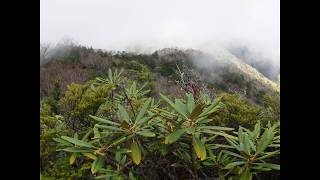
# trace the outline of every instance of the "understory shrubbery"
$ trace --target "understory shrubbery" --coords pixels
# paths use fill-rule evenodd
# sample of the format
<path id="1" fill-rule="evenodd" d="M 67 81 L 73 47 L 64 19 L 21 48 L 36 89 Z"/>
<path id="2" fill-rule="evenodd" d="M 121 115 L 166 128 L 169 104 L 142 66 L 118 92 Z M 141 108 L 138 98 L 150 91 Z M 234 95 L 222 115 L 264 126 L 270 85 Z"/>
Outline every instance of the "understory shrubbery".
<path id="1" fill-rule="evenodd" d="M 194 82 L 185 82 L 184 95 L 179 97 L 168 94 L 154 93 L 152 84 L 143 82 L 153 81 L 154 78 L 147 67 L 138 64 L 128 72 L 109 70 L 107 76 L 99 77 L 84 84 L 71 84 L 63 95 L 54 101 L 41 101 L 41 142 L 41 175 L 43 179 L 108 179 L 112 180 L 125 179 L 236 179 L 246 180 L 255 179 L 279 179 L 280 135 L 280 127 L 279 106 L 277 96 L 266 96 L 262 106 L 253 105 L 239 95 L 224 93 L 213 96 Z M 124 75 L 136 74 L 140 73 L 133 80 L 127 79 Z M 59 109 L 53 111 L 53 107 Z"/>

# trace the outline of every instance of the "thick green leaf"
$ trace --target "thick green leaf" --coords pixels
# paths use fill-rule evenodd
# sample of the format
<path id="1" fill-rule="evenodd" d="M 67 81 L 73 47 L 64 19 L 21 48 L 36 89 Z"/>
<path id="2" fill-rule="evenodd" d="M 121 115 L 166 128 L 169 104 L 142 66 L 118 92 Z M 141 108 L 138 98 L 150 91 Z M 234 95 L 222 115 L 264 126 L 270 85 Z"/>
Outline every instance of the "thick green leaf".
<path id="1" fill-rule="evenodd" d="M 242 159 L 246 160 L 246 158 L 240 155 L 230 151 L 226 150 L 222 150 L 221 152 L 234 156 Z"/>
<path id="2" fill-rule="evenodd" d="M 77 156 L 77 153 L 72 153 L 70 157 L 69 162 L 70 165 L 74 164 L 75 161 Z"/>
<path id="3" fill-rule="evenodd" d="M 202 131 L 207 133 L 219 135 L 224 137 L 227 138 L 235 140 L 239 139 L 236 137 L 223 132 L 219 132 L 208 130 L 206 131 Z"/>
<path id="4" fill-rule="evenodd" d="M 254 131 L 252 133 L 251 138 L 254 139 L 258 138 L 260 134 L 261 126 L 260 128 L 261 124 L 260 126 L 260 121 L 258 121 L 255 126 L 254 129 Z"/>
<path id="5" fill-rule="evenodd" d="M 204 114 L 206 115 L 210 115 L 208 117 L 212 118 L 212 114 L 221 108 L 223 104 L 220 102 L 218 103 L 220 104 L 218 104 L 211 109 L 211 110 L 206 113 Z"/>
<path id="6" fill-rule="evenodd" d="M 161 98 L 171 106 L 171 108 L 175 109 L 175 106 L 173 102 L 168 98 L 164 95 L 160 93 Z"/>
<path id="7" fill-rule="evenodd" d="M 249 138 L 250 149 L 251 148 L 255 153 L 256 149 L 256 146 L 253 140 Z"/>
<path id="8" fill-rule="evenodd" d="M 104 165 L 104 161 L 103 157 L 99 156 L 92 164 L 91 169 L 92 174 L 94 174 L 100 170 Z"/>
<path id="9" fill-rule="evenodd" d="M 199 104 L 193 109 L 193 110 L 190 116 L 190 119 L 195 119 L 201 114 L 204 107 L 203 105 Z"/>
<path id="10" fill-rule="evenodd" d="M 144 124 L 149 120 L 151 119 L 148 117 L 144 117 L 142 118 L 136 123 L 138 127 L 139 126 Z"/>
<path id="11" fill-rule="evenodd" d="M 232 146 L 239 151 L 241 151 L 239 146 L 235 141 L 235 140 L 228 138 L 226 138 L 227 142 Z"/>
<path id="12" fill-rule="evenodd" d="M 122 154 L 131 152 L 131 150 L 130 149 L 122 148 L 121 149 L 117 149 L 116 152 Z"/>
<path id="13" fill-rule="evenodd" d="M 272 157 L 276 155 L 280 154 L 280 150 L 275 151 L 266 153 L 266 155 L 262 156 L 258 158 L 256 159 L 258 160 L 262 160 L 266 158 Z"/>
<path id="14" fill-rule="evenodd" d="M 271 144 L 267 147 L 274 147 L 279 148 L 280 146 L 280 144 Z"/>
<path id="15" fill-rule="evenodd" d="M 124 155 L 122 159 L 120 160 L 120 164 L 124 165 L 126 161 L 126 157 L 128 156 Z"/>
<path id="16" fill-rule="evenodd" d="M 97 158 L 94 154 L 90 153 L 82 153 L 83 155 L 93 160 L 96 160 Z"/>
<path id="17" fill-rule="evenodd" d="M 187 118 L 186 115 L 186 108 L 184 104 L 180 101 L 180 103 L 176 101 L 176 104 L 175 104 L 169 99 L 167 97 L 160 93 L 161 98 L 170 105 L 170 107 L 174 109 L 176 111 L 181 115 L 185 117 L 186 118 Z"/>
<path id="18" fill-rule="evenodd" d="M 91 115 L 88 116 L 95 120 L 99 122 L 108 124 L 112 125 L 119 126 L 120 124 L 109 120 L 98 117 Z"/>
<path id="19" fill-rule="evenodd" d="M 275 169 L 276 170 L 280 170 L 280 165 L 268 163 L 253 163 L 253 164 L 268 168 Z"/>
<path id="20" fill-rule="evenodd" d="M 250 139 L 247 133 L 245 133 L 243 137 L 244 152 L 249 155 L 251 154 L 251 152 L 250 149 L 251 151 Z"/>
<path id="21" fill-rule="evenodd" d="M 216 126 L 200 126 L 201 129 L 208 129 L 212 130 L 225 131 L 231 131 L 235 129 L 233 128 L 224 127 Z"/>
<path id="22" fill-rule="evenodd" d="M 84 141 L 86 141 L 92 132 L 92 129 L 88 129 L 90 130 L 83 136 L 81 140 Z"/>
<path id="23" fill-rule="evenodd" d="M 225 169 L 231 169 L 235 167 L 236 166 L 242 165 L 246 163 L 245 161 L 235 161 L 237 162 L 233 162 L 226 165 Z"/>
<path id="24" fill-rule="evenodd" d="M 125 131 L 120 128 L 112 126 L 108 126 L 96 124 L 95 127 L 98 128 L 107 129 L 117 131 Z"/>
<path id="25" fill-rule="evenodd" d="M 146 112 L 149 107 L 150 101 L 151 103 L 151 98 L 148 98 L 148 99 L 144 104 L 140 111 L 139 112 L 137 116 L 136 121 L 137 123 L 141 118 L 142 120 L 142 118 Z"/>
<path id="26" fill-rule="evenodd" d="M 261 171 L 271 171 L 272 169 L 271 168 L 267 168 L 260 166 L 252 166 L 251 169 L 253 169 Z"/>
<path id="27" fill-rule="evenodd" d="M 221 99 L 221 97 L 218 98 L 207 108 L 200 114 L 200 117 L 203 116 L 207 115 L 212 113 L 220 107 Z"/>
<path id="28" fill-rule="evenodd" d="M 195 103 L 193 95 L 189 93 L 186 94 L 187 98 L 187 108 L 190 115 L 193 111 L 195 107 Z"/>
<path id="29" fill-rule="evenodd" d="M 268 146 L 269 145 L 272 143 L 273 137 L 274 136 L 273 132 L 271 128 L 267 128 L 269 129 L 266 129 L 261 137 L 258 142 L 257 147 L 256 155 L 257 155 L 263 152 Z"/>
<path id="30" fill-rule="evenodd" d="M 149 137 L 155 137 L 156 136 L 155 133 L 154 133 L 150 131 L 140 131 L 136 133 L 142 136 Z"/>
<path id="31" fill-rule="evenodd" d="M 127 137 L 123 136 L 125 137 L 121 137 L 117 138 L 114 142 L 112 142 L 110 146 L 114 146 L 119 144 L 125 141 L 126 139 L 127 141 Z"/>
<path id="32" fill-rule="evenodd" d="M 112 70 L 110 68 L 108 71 L 108 77 L 111 82 L 113 82 Z"/>
<path id="33" fill-rule="evenodd" d="M 214 144 L 212 145 L 218 148 L 229 148 L 234 149 L 234 147 L 229 145 L 218 144 Z"/>
<path id="34" fill-rule="evenodd" d="M 239 179 L 240 180 L 252 180 L 252 174 L 249 169 L 246 169 L 241 175 Z"/>
<path id="35" fill-rule="evenodd" d="M 195 127 L 190 127 L 192 128 L 188 128 L 184 129 L 186 130 L 186 133 L 190 134 L 194 134 L 195 132 Z"/>
<path id="36" fill-rule="evenodd" d="M 53 138 L 53 140 L 61 144 L 62 145 L 68 146 L 72 146 L 72 143 L 69 142 L 60 138 Z"/>
<path id="37" fill-rule="evenodd" d="M 137 180 L 137 179 L 134 175 L 132 171 L 129 171 L 129 179 L 132 180 Z"/>
<path id="38" fill-rule="evenodd" d="M 195 152 L 197 156 L 200 160 L 205 160 L 206 158 L 206 150 L 205 146 L 197 137 L 193 136 L 193 140 L 192 142 Z"/>
<path id="39" fill-rule="evenodd" d="M 121 152 L 120 154 L 117 150 L 115 153 L 115 160 L 118 162 L 122 161 L 121 160 Z"/>
<path id="40" fill-rule="evenodd" d="M 109 173 L 106 175 L 102 175 L 95 177 L 95 179 L 99 179 L 110 180 L 115 180 L 115 178 L 112 178 L 118 175 L 116 172 L 111 172 L 113 173 Z"/>
<path id="41" fill-rule="evenodd" d="M 81 147 L 95 148 L 93 145 L 87 142 L 83 141 L 73 138 L 66 136 L 62 136 L 61 138 L 71 143 Z"/>
<path id="42" fill-rule="evenodd" d="M 139 165 L 141 161 L 141 152 L 139 146 L 136 142 L 133 142 L 131 145 L 131 154 L 133 162 L 137 165 Z"/>
<path id="43" fill-rule="evenodd" d="M 172 133 L 167 136 L 166 136 L 165 140 L 165 144 L 170 144 L 178 140 L 186 131 L 185 129 L 179 129 Z"/>
<path id="44" fill-rule="evenodd" d="M 81 148 L 71 147 L 67 147 L 69 148 L 59 149 L 57 151 L 74 152 L 92 152 L 93 150 Z"/>
<path id="45" fill-rule="evenodd" d="M 187 117 L 187 108 L 186 104 L 183 103 L 180 99 L 176 99 L 175 102 L 175 110 L 180 114 L 185 117 Z"/>
<path id="46" fill-rule="evenodd" d="M 120 119 L 126 121 L 129 125 L 130 123 L 130 118 L 127 112 L 123 106 L 119 104 L 118 106 Z"/>
<path id="47" fill-rule="evenodd" d="M 240 149 L 243 150 L 243 147 L 241 147 L 243 145 L 244 141 L 244 133 L 242 127 L 239 127 L 238 132 L 238 139 L 240 146 Z"/>
<path id="48" fill-rule="evenodd" d="M 93 130 L 94 134 L 94 138 L 100 138 L 101 136 L 99 131 L 97 127 L 94 127 Z"/>
<path id="49" fill-rule="evenodd" d="M 75 139 L 79 139 L 78 134 L 77 132 L 75 133 L 73 138 Z"/>

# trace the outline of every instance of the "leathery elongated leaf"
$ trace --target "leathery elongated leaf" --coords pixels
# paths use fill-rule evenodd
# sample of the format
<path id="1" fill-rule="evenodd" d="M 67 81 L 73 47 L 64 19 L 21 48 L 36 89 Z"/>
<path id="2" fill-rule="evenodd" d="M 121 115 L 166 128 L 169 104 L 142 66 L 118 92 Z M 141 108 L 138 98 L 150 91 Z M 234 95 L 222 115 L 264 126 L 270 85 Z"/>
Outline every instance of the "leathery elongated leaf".
<path id="1" fill-rule="evenodd" d="M 171 108 L 175 109 L 175 106 L 173 102 L 168 98 L 164 95 L 160 93 L 161 98 L 171 106 Z"/>
<path id="2" fill-rule="evenodd" d="M 175 110 L 180 114 L 185 117 L 187 117 L 187 108 L 186 104 L 183 103 L 180 99 L 176 99 L 175 102 Z"/>
<path id="3" fill-rule="evenodd" d="M 166 136 L 165 140 L 165 144 L 170 144 L 178 140 L 186 131 L 185 129 L 178 129 L 180 130 L 175 130 L 177 131 L 173 132 L 167 136 Z"/>
<path id="4" fill-rule="evenodd" d="M 238 157 L 242 159 L 246 160 L 246 158 L 240 155 L 230 151 L 226 150 L 222 150 L 221 152 L 228 154 L 233 156 Z"/>
<path id="5" fill-rule="evenodd" d="M 155 133 L 154 133 L 150 131 L 140 131 L 136 133 L 142 136 L 149 137 L 155 137 L 156 136 Z"/>
<path id="6" fill-rule="evenodd" d="M 245 133 L 243 138 L 244 142 L 243 141 L 244 147 L 244 152 L 247 154 L 251 154 L 251 150 L 250 152 L 251 148 L 250 141 L 248 134 Z"/>
<path id="7" fill-rule="evenodd" d="M 150 118 L 148 117 L 144 117 L 140 119 L 136 124 L 138 126 L 145 124 L 146 122 L 150 120 Z"/>
<path id="8" fill-rule="evenodd" d="M 213 103 L 200 114 L 200 116 L 204 116 L 208 114 L 211 114 L 209 113 L 213 111 L 212 110 L 216 107 L 220 105 L 219 104 L 221 103 L 221 97 L 218 97 Z"/>
<path id="9" fill-rule="evenodd" d="M 113 125 L 119 126 L 120 124 L 109 120 L 98 117 L 91 115 L 88 116 L 95 120 L 99 122 L 108 124 Z"/>
<path id="10" fill-rule="evenodd" d="M 254 139 L 258 138 L 259 134 L 260 136 L 260 129 L 261 129 L 260 125 L 261 127 L 260 123 L 261 125 L 260 121 L 258 121 L 255 126 L 254 129 L 255 130 L 251 133 L 251 137 L 254 141 Z"/>
<path id="11" fill-rule="evenodd" d="M 204 107 L 203 105 L 199 104 L 193 109 L 193 110 L 190 116 L 190 119 L 196 119 L 201 113 Z"/>
<path id="12" fill-rule="evenodd" d="M 280 165 L 276 164 L 266 163 L 253 163 L 253 164 L 268 168 L 275 169 L 276 170 L 280 170 Z"/>
<path id="13" fill-rule="evenodd" d="M 138 144 L 136 143 L 138 142 L 133 142 L 131 145 L 131 154 L 133 162 L 137 165 L 139 165 L 141 161 L 141 152 Z"/>
<path id="14" fill-rule="evenodd" d="M 193 95 L 189 93 L 186 94 L 187 98 L 187 108 L 190 115 L 195 107 L 195 104 Z"/>
<path id="15" fill-rule="evenodd" d="M 243 145 L 244 139 L 244 135 L 242 127 L 239 127 L 238 132 L 238 140 L 241 146 L 242 143 Z"/>
<path id="16" fill-rule="evenodd" d="M 92 132 L 94 130 L 90 129 L 82 138 L 81 140 L 84 141 L 86 141 Z"/>
<path id="17" fill-rule="evenodd" d="M 197 156 L 200 160 L 205 160 L 206 158 L 206 150 L 205 146 L 197 137 L 193 136 L 193 140 L 192 143 Z"/>
<path id="18" fill-rule="evenodd" d="M 252 180 L 252 174 L 249 169 L 246 168 L 245 170 L 241 175 L 239 179 L 240 180 Z"/>
<path id="19" fill-rule="evenodd" d="M 232 162 L 225 166 L 225 169 L 231 169 L 235 167 L 236 166 L 238 166 L 247 163 L 244 161 L 235 161 L 237 162 Z"/>
<path id="20" fill-rule="evenodd" d="M 160 93 L 161 98 L 170 105 L 170 107 L 174 109 L 176 111 L 181 115 L 185 117 L 186 118 L 187 118 L 186 115 L 186 107 L 183 106 L 185 106 L 181 101 L 181 100 L 175 103 L 174 103 L 169 99 L 167 97 Z"/>
<path id="21" fill-rule="evenodd" d="M 142 120 L 142 118 L 146 112 L 148 108 L 151 101 L 151 98 L 148 98 L 148 99 L 144 104 L 140 111 L 139 112 L 137 116 L 136 121 L 137 123 L 141 118 Z"/>
<path id="22" fill-rule="evenodd" d="M 61 145 L 72 146 L 72 143 L 69 142 L 60 138 L 53 138 L 53 140 L 61 144 Z"/>
<path id="23" fill-rule="evenodd" d="M 106 129 L 110 130 L 119 131 L 124 131 L 120 128 L 112 126 L 108 126 L 96 124 L 95 127 L 98 128 Z"/>
<path id="24" fill-rule="evenodd" d="M 94 127 L 93 130 L 94 134 L 94 138 L 100 138 L 101 136 L 99 131 L 98 128 Z"/>
<path id="25" fill-rule="evenodd" d="M 91 159 L 96 160 L 97 158 L 94 154 L 90 153 L 82 153 L 83 155 Z"/>
<path id="26" fill-rule="evenodd" d="M 110 68 L 108 71 L 108 77 L 111 82 L 113 82 L 112 71 Z"/>
<path id="27" fill-rule="evenodd" d="M 74 164 L 75 161 L 77 156 L 77 153 L 72 153 L 70 157 L 69 162 L 70 165 Z"/>
<path id="28" fill-rule="evenodd" d="M 208 130 L 204 131 L 202 131 L 206 133 L 219 135 L 224 137 L 227 138 L 235 140 L 239 139 L 238 138 L 234 136 L 228 134 L 222 131 L 220 132 Z"/>
<path id="29" fill-rule="evenodd" d="M 114 146 L 125 141 L 126 139 L 127 141 L 127 137 L 125 136 L 123 137 L 121 137 L 117 139 L 112 143 L 111 144 L 110 146 Z"/>
<path id="30" fill-rule="evenodd" d="M 266 158 L 267 158 L 280 154 L 280 150 L 275 151 L 266 153 L 267 154 L 256 159 L 258 160 L 262 160 Z"/>
<path id="31" fill-rule="evenodd" d="M 104 165 L 104 161 L 103 157 L 99 156 L 92 164 L 91 169 L 92 174 L 94 174 L 100 170 Z"/>
<path id="32" fill-rule="evenodd" d="M 271 128 L 267 128 L 269 129 L 266 129 L 261 137 L 258 142 L 257 147 L 256 155 L 259 154 L 265 150 L 268 146 L 272 142 L 274 134 L 273 133 L 272 129 Z"/>
<path id="33" fill-rule="evenodd" d="M 69 148 L 59 149 L 57 151 L 74 152 L 92 152 L 93 150 L 81 148 L 71 147 L 67 147 Z"/>
<path id="34" fill-rule="evenodd" d="M 205 129 L 216 130 L 221 131 L 219 130 L 224 131 L 231 131 L 235 129 L 233 128 L 224 127 L 216 126 L 200 126 L 201 129 Z"/>
<path id="35" fill-rule="evenodd" d="M 62 136 L 61 138 L 69 142 L 78 146 L 91 148 L 95 148 L 93 145 L 87 142 L 83 141 L 73 138 L 66 136 Z"/>
<path id="36" fill-rule="evenodd" d="M 123 106 L 119 104 L 118 106 L 120 119 L 126 121 L 129 125 L 130 123 L 130 118 L 127 112 Z"/>

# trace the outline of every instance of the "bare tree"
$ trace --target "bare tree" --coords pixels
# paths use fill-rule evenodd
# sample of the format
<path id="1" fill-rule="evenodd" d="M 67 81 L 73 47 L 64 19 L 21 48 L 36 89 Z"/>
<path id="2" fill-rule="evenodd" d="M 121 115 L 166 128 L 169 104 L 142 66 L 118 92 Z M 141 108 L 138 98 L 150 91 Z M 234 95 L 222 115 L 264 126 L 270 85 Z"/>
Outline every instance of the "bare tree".
<path id="1" fill-rule="evenodd" d="M 44 43 L 40 44 L 40 63 L 41 65 L 43 61 L 44 62 L 47 58 L 48 53 L 49 49 L 51 46 L 51 44 L 49 43 Z"/>

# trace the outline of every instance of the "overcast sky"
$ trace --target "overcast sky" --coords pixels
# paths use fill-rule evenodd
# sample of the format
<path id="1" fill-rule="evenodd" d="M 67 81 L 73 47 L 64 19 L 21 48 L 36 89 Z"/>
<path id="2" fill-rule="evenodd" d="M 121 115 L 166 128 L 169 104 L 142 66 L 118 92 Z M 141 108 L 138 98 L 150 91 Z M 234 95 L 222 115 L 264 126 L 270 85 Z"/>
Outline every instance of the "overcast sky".
<path id="1" fill-rule="evenodd" d="M 251 44 L 265 51 L 280 53 L 280 0 L 41 0 L 40 19 L 40 42 L 56 43 L 65 38 L 72 38 L 81 44 L 104 49 L 123 50 L 134 47 L 149 48 L 154 49 L 166 47 L 201 48 L 208 47 L 213 44 L 238 41 Z"/>

